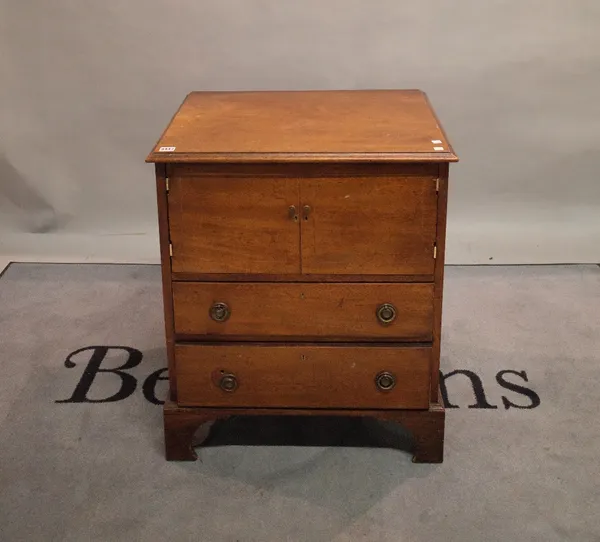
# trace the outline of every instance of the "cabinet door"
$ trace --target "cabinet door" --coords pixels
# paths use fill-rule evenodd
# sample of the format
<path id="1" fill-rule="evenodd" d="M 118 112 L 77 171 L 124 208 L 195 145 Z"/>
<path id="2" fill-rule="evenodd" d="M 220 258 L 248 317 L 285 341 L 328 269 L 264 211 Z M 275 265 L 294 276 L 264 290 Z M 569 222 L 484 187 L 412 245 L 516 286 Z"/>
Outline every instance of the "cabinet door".
<path id="1" fill-rule="evenodd" d="M 172 258 L 172 272 L 205 274 L 219 273 L 242 273 L 275 274 L 298 273 L 300 269 L 300 247 L 298 218 L 289 210 L 292 205 L 296 210 L 299 204 L 298 181 L 294 179 L 278 178 L 218 177 L 186 176 L 170 178 L 169 203 L 169 227 L 173 253 Z"/>
<path id="2" fill-rule="evenodd" d="M 363 274 L 367 275 L 432 274 L 434 269 L 434 245 L 436 236 L 437 194 L 434 179 L 429 177 L 398 177 L 333 178 L 316 178 L 303 180 L 301 187 L 301 224 L 302 272 L 308 274 Z"/>

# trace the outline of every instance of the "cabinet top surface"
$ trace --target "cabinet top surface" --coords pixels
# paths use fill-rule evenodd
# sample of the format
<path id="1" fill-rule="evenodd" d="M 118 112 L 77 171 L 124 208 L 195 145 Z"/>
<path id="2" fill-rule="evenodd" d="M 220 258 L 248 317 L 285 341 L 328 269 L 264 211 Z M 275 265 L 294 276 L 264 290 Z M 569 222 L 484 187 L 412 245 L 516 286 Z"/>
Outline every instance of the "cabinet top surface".
<path id="1" fill-rule="evenodd" d="M 146 160 L 150 162 L 306 162 L 351 161 L 412 162 L 418 161 L 453 162 L 458 160 L 425 94 L 419 90 L 350 90 L 346 91 L 261 91 L 239 92 L 192 92 L 186 98 Z"/>

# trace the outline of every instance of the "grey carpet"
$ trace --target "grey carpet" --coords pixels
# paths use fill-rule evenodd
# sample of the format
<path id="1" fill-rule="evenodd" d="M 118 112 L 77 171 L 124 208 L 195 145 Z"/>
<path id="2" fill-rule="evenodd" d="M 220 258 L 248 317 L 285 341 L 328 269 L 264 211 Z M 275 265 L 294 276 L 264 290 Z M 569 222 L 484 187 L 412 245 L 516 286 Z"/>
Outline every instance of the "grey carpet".
<path id="1" fill-rule="evenodd" d="M 600 541 L 600 397 L 597 390 L 600 367 L 600 268 L 593 266 L 510 267 L 457 267 L 448 269 L 444 314 L 443 373 L 466 369 L 483 383 L 477 399 L 467 373 L 447 377 L 448 409 L 445 461 L 442 465 L 414 465 L 407 452 L 384 447 L 389 442 L 407 443 L 404 431 L 392 426 L 341 419 L 309 420 L 236 419 L 216 427 L 212 446 L 202 449 L 197 463 L 168 463 L 163 460 L 161 408 L 150 400 L 165 397 L 166 382 L 146 380 L 165 366 L 159 268 L 155 266 L 124 266 L 12 264 L 0 281 L 0 541 L 115 541 L 154 540 L 235 541 L 533 541 Z M 98 373 L 86 395 L 81 383 L 87 362 L 102 359 L 101 368 L 116 368 L 129 360 L 128 396 L 112 402 L 56 402 L 72 399 L 101 401 L 118 393 L 122 378 L 110 372 Z M 131 348 L 103 350 L 107 345 Z"/>

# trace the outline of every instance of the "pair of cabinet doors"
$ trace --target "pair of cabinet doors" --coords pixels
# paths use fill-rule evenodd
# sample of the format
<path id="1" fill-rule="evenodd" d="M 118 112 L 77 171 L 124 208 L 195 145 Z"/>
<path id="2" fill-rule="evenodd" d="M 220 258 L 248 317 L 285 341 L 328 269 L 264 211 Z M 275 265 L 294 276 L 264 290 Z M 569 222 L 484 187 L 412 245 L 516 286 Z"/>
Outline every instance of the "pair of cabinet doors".
<path id="1" fill-rule="evenodd" d="M 173 273 L 208 274 L 414 275 L 433 275 L 437 216 L 437 192 L 433 177 L 411 176 L 332 176 L 297 178 L 289 177 L 207 175 L 170 176 L 168 200 L 170 240 L 172 244 L 172 269 Z"/>

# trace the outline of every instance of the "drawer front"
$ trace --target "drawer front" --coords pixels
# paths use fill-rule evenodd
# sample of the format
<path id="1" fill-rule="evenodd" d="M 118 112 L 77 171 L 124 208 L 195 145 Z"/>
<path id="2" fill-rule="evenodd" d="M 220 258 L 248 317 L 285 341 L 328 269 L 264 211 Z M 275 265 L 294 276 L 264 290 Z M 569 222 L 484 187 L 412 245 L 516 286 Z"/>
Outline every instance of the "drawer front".
<path id="1" fill-rule="evenodd" d="M 433 283 L 350 284 L 338 283 L 322 284 L 300 283 L 214 283 L 174 282 L 173 287 L 175 331 L 180 339 L 189 338 L 211 340 L 253 340 L 354 341 L 358 340 L 431 341 L 433 321 Z"/>
<path id="2" fill-rule="evenodd" d="M 177 344 L 175 349 L 178 404 L 185 406 L 335 408 L 389 408 L 420 409 L 429 407 L 429 392 L 431 348 L 403 346 L 267 345 L 207 345 Z"/>

